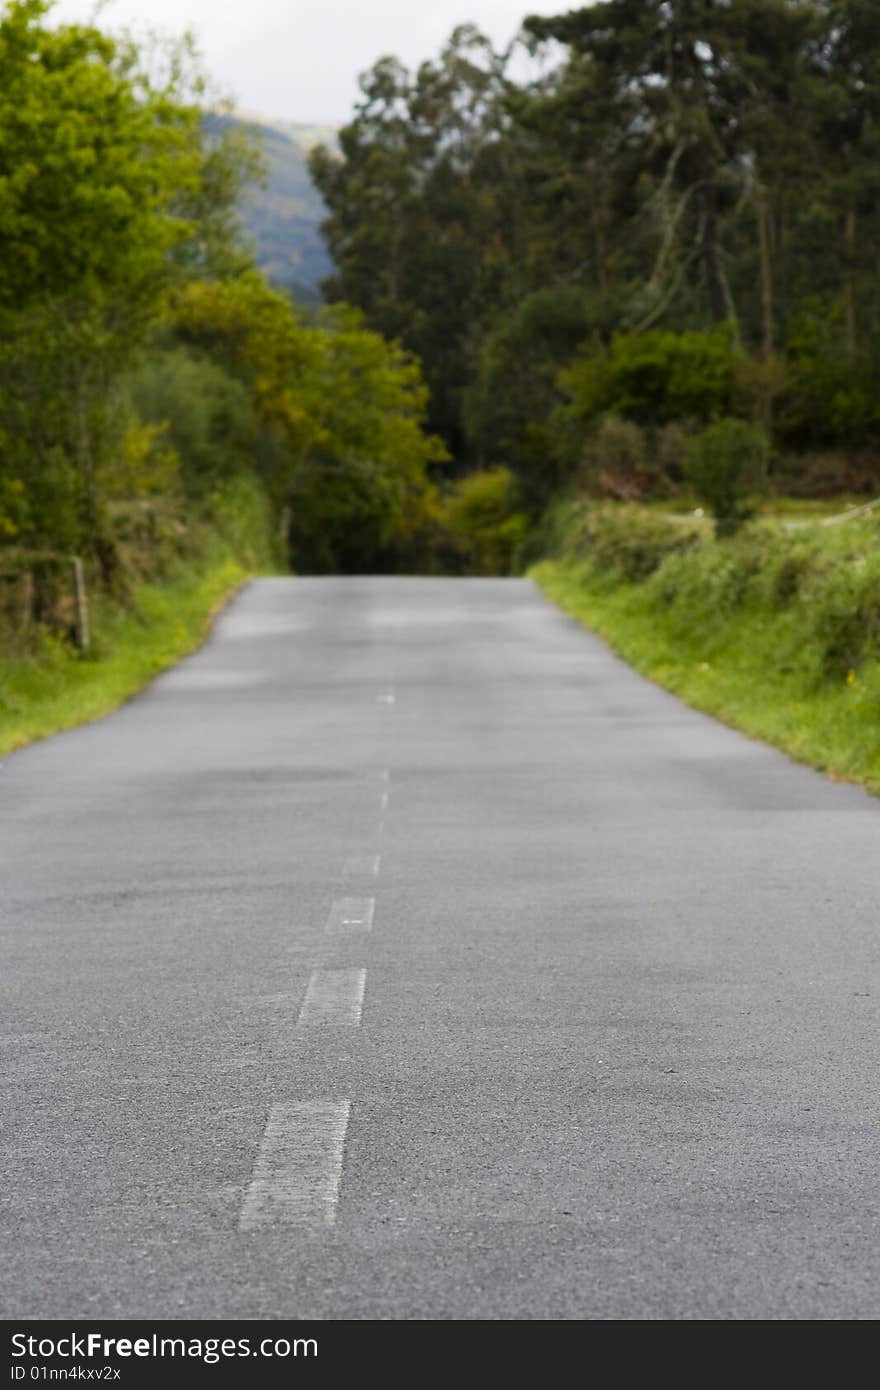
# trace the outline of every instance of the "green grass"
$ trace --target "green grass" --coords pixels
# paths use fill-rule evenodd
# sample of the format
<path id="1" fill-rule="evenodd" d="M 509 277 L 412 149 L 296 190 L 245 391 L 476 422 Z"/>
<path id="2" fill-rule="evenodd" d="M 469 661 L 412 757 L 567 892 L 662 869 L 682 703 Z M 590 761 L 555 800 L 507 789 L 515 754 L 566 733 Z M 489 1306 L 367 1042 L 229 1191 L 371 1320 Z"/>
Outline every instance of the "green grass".
<path id="1" fill-rule="evenodd" d="M 251 575 L 276 571 L 276 561 L 264 500 L 258 487 L 240 479 L 212 498 L 210 509 L 184 521 L 160 509 L 148 525 L 138 513 L 127 531 L 118 519 L 119 534 L 126 537 L 119 549 L 127 578 L 124 598 L 94 590 L 89 601 L 92 650 L 82 655 L 66 640 L 41 629 L 24 650 L 0 646 L 0 756 L 51 734 L 103 717 L 143 688 L 152 678 L 203 643 L 215 615 Z"/>
<path id="2" fill-rule="evenodd" d="M 764 525 L 724 543 L 699 538 L 692 549 L 665 557 L 647 578 L 635 583 L 576 554 L 538 564 L 530 572 L 550 598 L 596 633 L 635 668 L 697 708 L 838 778 L 856 781 L 880 794 L 880 526 L 875 522 L 791 533 Z"/>
<path id="3" fill-rule="evenodd" d="M 80 656 L 68 642 L 43 634 L 28 655 L 0 655 L 0 755 L 38 739 L 102 717 L 132 696 L 164 669 L 201 644 L 216 612 L 248 576 L 235 560 L 227 559 L 200 573 L 189 572 L 166 585 L 142 585 L 137 591 L 133 606 L 124 608 L 103 599 L 93 604 L 92 621 L 96 634 L 95 651 L 89 656 Z"/>

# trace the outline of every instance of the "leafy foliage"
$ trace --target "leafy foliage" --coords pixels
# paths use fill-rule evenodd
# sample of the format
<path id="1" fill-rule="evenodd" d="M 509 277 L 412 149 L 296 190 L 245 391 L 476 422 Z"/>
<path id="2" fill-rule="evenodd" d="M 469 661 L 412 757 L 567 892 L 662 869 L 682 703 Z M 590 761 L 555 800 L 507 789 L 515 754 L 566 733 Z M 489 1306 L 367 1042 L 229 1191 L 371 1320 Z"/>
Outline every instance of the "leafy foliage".
<path id="1" fill-rule="evenodd" d="M 514 572 L 517 556 L 527 532 L 527 519 L 524 513 L 516 509 L 516 489 L 513 475 L 502 467 L 482 472 L 475 472 L 458 483 L 451 491 L 445 506 L 444 520 L 467 573 L 479 575 L 505 575 Z"/>
<path id="2" fill-rule="evenodd" d="M 11 0 L 0 16 L 0 390 L 0 544 L 82 556 L 107 584 L 119 584 L 126 567 L 124 517 L 129 503 L 151 517 L 163 505 L 218 509 L 242 479 L 257 480 L 270 505 L 275 532 L 293 544 L 297 564 L 327 568 L 377 565 L 428 487 L 427 466 L 446 457 L 443 445 L 422 430 L 429 398 L 417 362 L 342 306 L 306 323 L 285 293 L 271 289 L 242 246 L 238 203 L 261 169 L 261 157 L 241 123 L 203 109 L 199 61 L 186 40 L 145 51 L 90 26 L 51 23 L 44 0 Z"/>
<path id="3" fill-rule="evenodd" d="M 533 513 L 540 510 L 547 497 L 567 482 L 566 462 L 555 444 L 550 426 L 554 410 L 563 402 L 556 376 L 593 329 L 592 303 L 582 290 L 570 286 L 535 291 L 500 317 L 483 338 L 475 380 L 464 397 L 464 426 L 472 447 L 480 459 L 503 459 L 517 477 L 521 498 Z"/>
<path id="4" fill-rule="evenodd" d="M 463 445 L 462 409 L 465 391 L 473 375 L 475 328 L 504 281 L 507 258 L 501 220 L 516 206 L 507 190 L 499 203 L 506 165 L 506 146 L 498 138 L 504 122 L 503 103 L 508 87 L 504 60 L 471 25 L 456 28 L 437 62 L 424 62 L 412 76 L 394 58 L 381 59 L 363 78 L 355 119 L 339 132 L 340 155 L 319 146 L 310 159 L 311 172 L 331 212 L 324 229 L 337 269 L 325 287 L 330 298 L 345 300 L 363 309 L 370 325 L 390 338 L 398 338 L 422 361 L 431 396 L 429 423 L 455 452 Z"/>
<path id="5" fill-rule="evenodd" d="M 220 156 L 203 150 L 194 86 L 181 49 L 155 77 L 149 77 L 136 49 L 91 27 L 47 24 L 43 0 L 13 0 L 0 17 L 0 365 L 0 477 L 19 481 L 26 497 L 17 528 L 25 543 L 96 554 L 106 575 L 111 567 L 112 545 L 105 504 L 113 483 L 114 460 L 123 450 L 113 389 L 152 330 L 168 286 L 192 265 L 209 266 L 233 231 L 223 220 L 238 187 L 233 175 L 209 194 Z"/>
<path id="6" fill-rule="evenodd" d="M 509 466 L 532 517 L 577 476 L 585 441 L 605 414 L 646 428 L 649 451 L 659 430 L 672 423 L 688 429 L 734 414 L 764 430 L 780 453 L 880 446 L 876 383 L 880 356 L 880 286 L 872 251 L 880 235 L 880 25 L 876 5 L 856 0 L 605 0 L 553 16 L 529 16 L 519 41 L 545 60 L 539 75 L 517 82 L 511 53 L 496 53 L 472 27 L 456 30 L 438 58 L 409 73 L 396 59 L 384 58 L 363 79 L 361 100 L 336 152 L 316 151 L 311 167 L 330 211 L 325 230 L 338 267 L 326 290 L 363 308 L 368 323 L 394 336 L 420 356 L 432 394 L 431 417 L 460 470 Z"/>
<path id="7" fill-rule="evenodd" d="M 654 574 L 669 557 L 690 550 L 699 540 L 699 531 L 694 525 L 672 521 L 666 516 L 637 508 L 621 508 L 607 504 L 588 509 L 578 550 L 581 556 L 586 556 L 596 571 L 618 582 L 639 583 Z"/>
<path id="8" fill-rule="evenodd" d="M 51 27 L 42 22 L 50 7 L 42 0 L 14 0 L 0 18 L 0 237 L 5 251 L 0 261 L 0 310 L 24 310 L 51 297 L 82 294 L 149 303 L 164 272 L 168 251 L 188 235 L 188 224 L 177 213 L 180 197 L 197 187 L 201 157 L 196 108 L 181 101 L 172 82 L 158 89 L 138 70 L 133 52 L 92 27 L 76 26 Z"/>
<path id="9" fill-rule="evenodd" d="M 735 356 L 733 334 L 727 325 L 710 332 L 686 332 L 656 331 L 616 335 L 608 351 L 579 358 L 561 374 L 561 384 L 578 419 L 587 422 L 605 411 L 642 424 L 656 425 L 686 418 L 708 420 L 725 411 L 730 402 Z"/>
<path id="10" fill-rule="evenodd" d="M 132 411 L 134 433 L 142 438 L 145 448 L 143 459 L 144 468 L 159 455 L 173 455 L 185 492 L 200 498 L 223 481 L 240 473 L 243 461 L 257 457 L 258 428 L 253 399 L 245 384 L 216 362 L 181 345 L 149 355 L 119 383 L 124 402 Z M 128 492 L 137 486 L 134 479 L 128 483 Z"/>
<path id="11" fill-rule="evenodd" d="M 400 348 L 363 327 L 357 313 L 339 307 L 313 324 L 301 320 L 283 293 L 270 289 L 260 275 L 252 272 L 233 281 L 189 284 L 174 300 L 174 323 L 184 340 L 213 356 L 248 386 L 267 446 L 261 452 L 261 464 L 269 494 L 291 543 L 294 564 L 305 569 L 370 568 L 378 562 L 417 494 L 427 486 L 426 465 L 446 456 L 442 444 L 422 431 L 428 398 L 416 362 Z"/>
<path id="12" fill-rule="evenodd" d="M 584 446 L 578 482 L 583 489 L 617 497 L 623 500 L 636 500 L 652 488 L 654 472 L 645 431 L 636 423 L 613 414 L 609 414 L 601 417 L 595 429 L 588 437 Z"/>
<path id="13" fill-rule="evenodd" d="M 731 534 L 753 515 L 755 498 L 766 489 L 767 442 L 760 430 L 744 421 L 727 418 L 715 422 L 689 441 L 684 474 L 700 501 L 704 502 L 713 514 L 719 535 Z"/>
<path id="14" fill-rule="evenodd" d="M 788 533 L 769 523 L 754 523 L 727 537 L 715 538 L 699 527 L 638 508 L 603 505 L 567 515 L 555 549 L 568 568 L 577 567 L 595 594 L 639 587 L 638 609 L 648 625 L 660 625 L 669 659 L 698 661 L 709 671 L 717 648 L 734 635 L 746 645 L 768 644 L 774 659 L 762 678 L 769 679 L 779 670 L 796 675 L 803 691 L 831 684 L 857 683 L 863 665 L 880 662 L 880 559 L 877 517 L 867 516 L 829 529 L 815 526 Z M 752 676 L 762 674 L 752 658 Z"/>

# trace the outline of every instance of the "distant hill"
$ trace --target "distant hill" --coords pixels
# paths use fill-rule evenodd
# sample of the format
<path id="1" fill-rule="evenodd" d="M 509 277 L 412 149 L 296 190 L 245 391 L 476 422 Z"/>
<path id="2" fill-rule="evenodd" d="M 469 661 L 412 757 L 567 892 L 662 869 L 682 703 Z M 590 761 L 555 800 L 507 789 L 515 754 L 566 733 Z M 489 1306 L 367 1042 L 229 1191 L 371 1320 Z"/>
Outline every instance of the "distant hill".
<path id="1" fill-rule="evenodd" d="M 255 245 L 257 262 L 271 282 L 289 289 L 304 304 L 320 302 L 319 282 L 331 272 L 332 264 L 320 234 L 319 225 L 326 214 L 325 207 L 309 176 L 306 160 L 309 149 L 319 143 L 335 143 L 336 131 L 330 127 L 281 122 L 269 122 L 263 117 L 237 116 L 208 116 L 208 129 L 220 130 L 231 125 L 253 129 L 262 140 L 268 175 L 266 187 L 252 186 L 248 191 L 241 209 L 242 222 L 246 233 Z"/>

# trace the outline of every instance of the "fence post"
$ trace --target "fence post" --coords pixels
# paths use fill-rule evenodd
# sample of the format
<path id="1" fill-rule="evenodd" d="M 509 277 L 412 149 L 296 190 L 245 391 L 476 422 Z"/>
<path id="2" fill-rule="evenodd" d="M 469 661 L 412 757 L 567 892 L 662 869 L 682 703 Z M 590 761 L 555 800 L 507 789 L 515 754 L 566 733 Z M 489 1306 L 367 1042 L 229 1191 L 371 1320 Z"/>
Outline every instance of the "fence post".
<path id="1" fill-rule="evenodd" d="M 33 572 L 29 570 L 22 575 L 21 612 L 19 629 L 21 638 L 26 638 L 30 630 L 32 624 L 34 613 L 35 589 Z"/>
<path id="2" fill-rule="evenodd" d="M 83 563 L 80 558 L 74 557 L 71 562 L 74 584 L 76 607 L 76 638 L 78 647 L 83 651 L 88 651 L 90 647 L 90 637 L 87 596 Z"/>

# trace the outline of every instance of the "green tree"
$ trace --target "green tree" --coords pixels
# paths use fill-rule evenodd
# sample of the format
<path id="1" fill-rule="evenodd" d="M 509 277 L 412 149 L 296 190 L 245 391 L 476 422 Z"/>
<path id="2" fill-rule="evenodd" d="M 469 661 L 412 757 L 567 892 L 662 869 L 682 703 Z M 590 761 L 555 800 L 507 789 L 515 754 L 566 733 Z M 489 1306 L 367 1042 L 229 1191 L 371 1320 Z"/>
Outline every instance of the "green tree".
<path id="1" fill-rule="evenodd" d="M 201 156 L 197 109 L 178 102 L 172 87 L 156 91 L 137 69 L 132 49 L 89 26 L 50 26 L 45 21 L 51 6 L 43 0 L 11 0 L 0 19 L 0 295 L 1 309 L 17 311 L 75 295 L 123 301 L 131 312 L 153 306 L 170 249 L 189 235 L 190 225 L 175 213 L 182 194 L 197 189 Z"/>
<path id="2" fill-rule="evenodd" d="M 468 574 L 486 575 L 506 575 L 513 572 L 519 551 L 527 535 L 528 521 L 526 515 L 517 509 L 517 482 L 509 471 L 501 467 L 473 473 L 459 481 L 451 490 L 445 504 L 444 515 L 445 524 L 460 554 L 462 566 Z"/>
<path id="3" fill-rule="evenodd" d="M 180 336 L 235 371 L 249 386 L 260 422 L 281 445 L 269 452 L 265 477 L 279 527 L 291 541 L 293 561 L 299 569 L 370 568 L 377 562 L 426 484 L 427 465 L 446 456 L 442 444 L 423 430 L 428 397 L 417 363 L 402 349 L 363 327 L 358 312 L 338 306 L 314 323 L 303 322 L 285 295 L 271 289 L 257 273 L 250 273 L 233 281 L 190 283 L 174 299 L 174 320 Z"/>
<path id="4" fill-rule="evenodd" d="M 563 400 L 557 381 L 558 375 L 591 333 L 594 323 L 594 297 L 577 286 L 561 286 L 534 292 L 498 318 L 482 339 L 476 378 L 465 399 L 464 418 L 472 457 L 484 465 L 507 465 L 517 477 L 521 500 L 532 514 L 540 511 L 566 479 L 549 428 L 550 417 Z"/>
<path id="5" fill-rule="evenodd" d="M 657 425 L 688 418 L 707 420 L 727 410 L 730 402 L 738 353 L 730 325 L 723 325 L 711 332 L 686 331 L 682 333 L 660 330 L 616 335 L 607 351 L 585 353 L 560 375 L 560 382 L 569 400 L 567 416 L 584 424 L 607 412 L 647 425 Z"/>
<path id="6" fill-rule="evenodd" d="M 171 449 L 178 460 L 180 480 L 186 492 L 197 499 L 206 495 L 217 485 L 245 470 L 256 471 L 260 439 L 253 399 L 247 385 L 215 361 L 179 346 L 152 352 L 122 380 L 120 390 L 123 401 L 130 408 L 132 419 L 147 427 L 150 444 L 161 450 Z"/>
<path id="7" fill-rule="evenodd" d="M 814 123 L 818 136 L 823 176 L 819 185 L 826 214 L 830 213 L 835 234 L 825 248 L 845 310 L 846 350 L 854 357 L 880 342 L 880 298 L 876 262 L 877 239 L 880 234 L 880 12 L 872 0 L 829 0 L 822 6 L 824 23 L 810 54 L 817 100 Z"/>
<path id="8" fill-rule="evenodd" d="M 20 529 L 24 540 L 65 549 L 93 550 L 109 574 L 114 560 L 105 514 L 103 489 L 119 446 L 113 386 L 132 361 L 156 321 L 169 285 L 185 274 L 186 244 L 202 246 L 191 258 L 204 265 L 220 252 L 219 224 L 234 197 L 233 159 L 205 149 L 190 70 L 173 55 L 159 75 L 148 76 L 135 46 L 84 25 L 50 25 L 44 0 L 11 0 L 0 17 L 0 475 L 21 482 L 29 500 Z"/>
<path id="9" fill-rule="evenodd" d="M 361 79 L 362 96 L 354 118 L 339 134 L 341 156 L 320 148 L 311 157 L 311 172 L 331 212 L 323 229 L 338 269 L 324 287 L 329 299 L 347 301 L 363 310 L 369 325 L 419 356 L 430 391 L 429 424 L 442 435 L 457 458 L 465 453 L 462 419 L 463 396 L 473 372 L 479 330 L 487 309 L 493 307 L 508 263 L 507 245 L 519 202 L 508 195 L 500 206 L 496 190 L 511 187 L 506 161 L 503 98 L 509 87 L 503 57 L 470 25 L 456 30 L 436 63 L 424 62 L 413 76 L 395 59 L 383 58 Z"/>
<path id="10" fill-rule="evenodd" d="M 569 47 L 572 78 L 560 86 L 559 106 L 568 123 L 570 146 L 581 126 L 587 134 L 596 131 L 596 106 L 589 98 L 596 92 L 604 118 L 597 153 L 608 144 L 608 114 L 618 129 L 611 176 L 626 172 L 626 182 L 619 184 L 614 220 L 632 247 L 654 242 L 648 276 L 635 285 L 628 312 L 633 326 L 649 326 L 678 301 L 683 307 L 698 289 L 710 324 L 739 320 L 724 243 L 743 211 L 755 173 L 753 109 L 765 106 L 774 82 L 778 108 L 778 69 L 789 65 L 791 52 L 801 52 L 804 29 L 801 12 L 812 8 L 785 0 L 734 0 L 722 6 L 711 0 L 607 0 L 602 5 L 579 9 L 557 17 L 528 17 L 524 27 L 535 41 L 555 40 Z M 606 247 L 611 239 L 606 229 L 601 238 Z"/>

